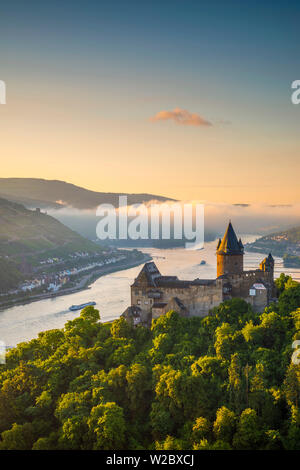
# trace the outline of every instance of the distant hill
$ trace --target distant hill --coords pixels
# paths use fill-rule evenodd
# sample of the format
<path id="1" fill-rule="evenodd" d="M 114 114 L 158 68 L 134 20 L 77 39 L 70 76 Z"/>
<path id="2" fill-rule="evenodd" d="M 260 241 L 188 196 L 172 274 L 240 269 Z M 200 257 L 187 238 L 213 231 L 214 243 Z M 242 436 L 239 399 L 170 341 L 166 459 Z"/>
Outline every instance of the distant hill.
<path id="1" fill-rule="evenodd" d="M 284 258 L 284 262 L 285 266 L 300 266 L 300 227 L 296 227 L 280 232 L 270 234 L 257 239 L 255 242 L 244 245 L 247 251 L 258 252 L 264 252 L 262 253 L 271 252 L 273 254 Z"/>
<path id="2" fill-rule="evenodd" d="M 91 251 L 101 251 L 100 246 L 86 239 L 77 233 L 65 226 L 54 218 L 39 211 L 28 210 L 23 206 L 4 199 L 0 199 L 0 255 L 10 257 L 25 256 L 31 253 L 39 253 L 45 251 L 62 249 L 70 251 L 72 250 Z"/>
<path id="3" fill-rule="evenodd" d="M 28 207 L 39 207 L 43 208 L 48 207 L 57 208 L 63 206 L 70 206 L 79 209 L 93 209 L 103 203 L 109 203 L 118 206 L 119 199 L 119 195 L 126 195 L 128 198 L 128 204 L 133 204 L 146 202 L 152 200 L 162 201 L 172 200 L 172 199 L 151 194 L 137 194 L 117 193 L 95 192 L 72 184 L 57 180 L 49 180 L 30 178 L 0 178 L 0 197 L 21 203 Z"/>
<path id="4" fill-rule="evenodd" d="M 94 253 L 103 251 L 102 247 L 86 239 L 77 233 L 65 226 L 54 218 L 41 212 L 30 210 L 19 204 L 0 198 L 0 291 L 5 290 L 4 287 L 11 287 L 22 278 L 22 275 L 28 273 L 34 265 L 35 259 L 37 262 L 40 258 L 51 257 L 58 257 L 78 251 Z"/>

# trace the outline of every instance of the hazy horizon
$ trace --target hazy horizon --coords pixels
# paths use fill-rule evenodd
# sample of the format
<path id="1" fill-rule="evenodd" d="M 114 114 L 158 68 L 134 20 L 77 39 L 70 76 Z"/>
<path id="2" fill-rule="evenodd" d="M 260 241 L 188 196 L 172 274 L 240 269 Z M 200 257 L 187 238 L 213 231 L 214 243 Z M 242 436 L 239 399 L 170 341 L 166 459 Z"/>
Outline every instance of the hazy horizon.
<path id="1" fill-rule="evenodd" d="M 187 200 L 175 201 L 167 200 L 166 202 L 170 207 L 174 204 L 204 204 L 205 224 L 205 232 L 209 238 L 222 235 L 230 218 L 239 234 L 248 234 L 263 235 L 277 232 L 300 225 L 300 204 L 270 204 L 260 203 L 244 204 L 237 202 L 230 203 L 222 202 Z M 90 198 L 85 191 L 87 187 L 79 187 L 83 195 L 77 190 L 71 190 L 63 185 L 59 185 L 60 195 L 65 193 L 67 201 L 53 199 L 57 185 L 51 186 L 42 192 L 44 200 L 41 206 L 43 210 L 74 230 L 91 239 L 96 239 L 96 226 L 99 219 L 96 215 L 97 206 L 102 203 L 110 203 L 118 210 L 118 193 L 113 193 L 114 199 L 109 198 L 98 202 L 96 195 Z M 4 194 L 8 189 L 4 189 L 2 194 L 0 185 L 0 197 L 7 197 L 7 199 L 15 200 L 34 210 L 40 202 L 41 190 L 41 185 L 32 188 L 32 194 L 30 190 L 31 186 L 27 184 L 9 188 L 10 193 Z M 154 199 L 143 202 L 149 209 L 152 203 L 160 203 Z M 81 197 L 86 197 L 85 208 L 81 206 L 84 201 Z M 55 203 L 61 204 L 61 207 L 55 207 Z M 54 205 L 47 205 L 50 201 Z M 165 195 L 155 194 L 160 197 Z M 138 199 L 134 201 L 136 205 Z M 75 206 L 80 201 L 79 206 Z M 128 203 L 128 207 L 133 203 Z"/>

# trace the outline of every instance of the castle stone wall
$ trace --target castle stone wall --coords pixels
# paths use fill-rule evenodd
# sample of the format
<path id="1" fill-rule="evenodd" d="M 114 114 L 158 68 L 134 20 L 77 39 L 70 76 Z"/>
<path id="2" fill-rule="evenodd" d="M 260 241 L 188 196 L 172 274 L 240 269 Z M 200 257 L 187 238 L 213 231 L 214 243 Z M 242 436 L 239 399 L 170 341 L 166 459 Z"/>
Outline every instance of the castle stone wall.
<path id="1" fill-rule="evenodd" d="M 189 316 L 206 316 L 212 308 L 218 305 L 223 301 L 222 283 L 218 285 L 200 286 L 191 286 L 188 288 L 181 289 L 173 288 L 163 288 L 163 302 L 168 302 L 174 297 L 178 297 L 183 303 L 187 309 Z"/>
<path id="2" fill-rule="evenodd" d="M 188 287 L 182 288 L 164 287 L 159 289 L 162 294 L 160 298 L 156 299 L 149 297 L 154 289 L 149 288 L 133 287 L 131 289 L 131 297 L 132 305 L 136 305 L 141 308 L 143 319 L 146 319 L 147 315 L 151 313 L 152 305 L 156 302 L 168 304 L 175 296 L 182 301 L 187 310 L 189 316 L 206 316 L 212 308 L 220 304 L 223 300 L 223 282 L 218 281 L 214 284 L 210 285 L 193 285 Z M 158 311 L 156 310 L 156 316 Z"/>

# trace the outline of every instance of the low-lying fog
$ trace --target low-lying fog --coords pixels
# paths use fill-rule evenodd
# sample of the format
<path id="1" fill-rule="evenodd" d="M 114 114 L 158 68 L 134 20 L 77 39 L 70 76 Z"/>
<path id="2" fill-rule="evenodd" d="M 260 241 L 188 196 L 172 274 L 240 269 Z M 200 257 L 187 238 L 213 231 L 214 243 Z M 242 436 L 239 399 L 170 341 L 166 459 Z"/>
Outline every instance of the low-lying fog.
<path id="1" fill-rule="evenodd" d="M 300 226 L 300 204 L 290 205 L 258 205 L 226 204 L 204 203 L 205 219 L 205 239 L 212 239 L 223 234 L 229 219 L 231 219 L 237 234 L 256 234 L 263 235 L 284 230 L 296 226 Z M 48 209 L 47 213 L 66 225 L 84 236 L 94 240 L 96 239 L 96 225 L 100 219 L 96 214 L 96 208 L 93 210 L 80 210 L 69 207 L 65 207 L 60 209 Z"/>

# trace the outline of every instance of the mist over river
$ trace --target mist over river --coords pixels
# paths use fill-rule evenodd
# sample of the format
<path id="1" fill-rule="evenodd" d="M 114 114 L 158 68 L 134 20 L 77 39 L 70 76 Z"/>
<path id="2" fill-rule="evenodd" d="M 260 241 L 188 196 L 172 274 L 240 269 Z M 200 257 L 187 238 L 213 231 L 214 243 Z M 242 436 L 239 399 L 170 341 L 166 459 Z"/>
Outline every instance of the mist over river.
<path id="1" fill-rule="evenodd" d="M 51 298 L 9 308 L 0 312 L 0 341 L 4 341 L 7 346 L 14 346 L 20 342 L 36 338 L 39 332 L 55 328 L 62 328 L 67 321 L 73 319 L 80 314 L 80 311 L 74 312 L 69 311 L 70 305 L 94 301 L 98 304 L 94 307 L 99 309 L 102 321 L 108 321 L 118 318 L 130 303 L 130 287 L 142 266 L 136 267 L 106 275 L 96 280 L 88 289 L 68 295 Z M 141 251 L 150 254 L 163 275 L 177 275 L 180 279 L 211 278 L 216 278 L 216 242 L 207 242 L 202 250 L 187 250 L 183 248 L 165 249 L 146 248 Z M 282 272 L 289 274 L 296 280 L 300 280 L 300 269 L 292 268 L 283 268 L 282 258 L 275 257 L 275 278 Z M 244 258 L 244 269 L 254 269 L 258 267 L 260 261 L 264 258 L 264 254 L 246 252 Z M 254 241 L 258 236 L 241 235 L 244 243 Z M 207 264 L 198 265 L 203 259 Z"/>

